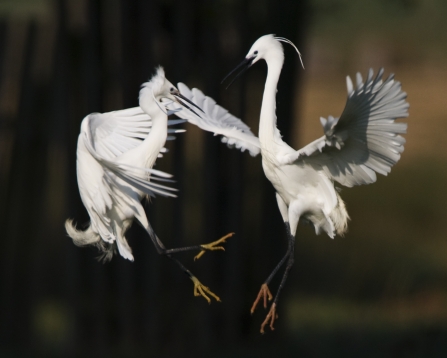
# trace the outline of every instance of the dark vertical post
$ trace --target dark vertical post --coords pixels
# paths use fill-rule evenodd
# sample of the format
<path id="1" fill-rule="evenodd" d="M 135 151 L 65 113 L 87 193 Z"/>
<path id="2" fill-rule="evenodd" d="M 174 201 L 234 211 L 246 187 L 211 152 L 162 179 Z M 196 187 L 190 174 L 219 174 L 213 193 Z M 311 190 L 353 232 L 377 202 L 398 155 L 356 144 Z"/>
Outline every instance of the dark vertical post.
<path id="1" fill-rule="evenodd" d="M 35 89 L 30 80 L 30 64 L 32 48 L 35 39 L 33 35 L 35 28 L 28 23 L 24 55 L 25 59 L 23 75 L 18 86 L 23 89 L 21 93 L 19 112 L 17 118 L 9 118 L 10 123 L 14 125 L 12 132 L 15 137 L 12 154 L 9 187 L 5 203 L 7 208 L 5 217 L 2 221 L 2 227 L 6 235 L 5 246 L 2 252 L 2 278 L 1 307 L 9 307 L 1 313 L 1 337 L 6 342 L 16 342 L 21 338 L 23 347 L 30 348 L 31 338 L 30 324 L 32 320 L 31 306 L 32 302 L 32 288 L 24 283 L 33 279 L 29 260 L 32 258 L 32 253 L 28 248 L 39 239 L 37 231 L 41 217 L 35 210 L 39 205 L 42 199 L 41 190 L 43 184 L 44 174 L 42 159 L 46 157 L 46 148 L 42 141 L 42 135 L 44 130 L 32 111 L 35 98 Z"/>

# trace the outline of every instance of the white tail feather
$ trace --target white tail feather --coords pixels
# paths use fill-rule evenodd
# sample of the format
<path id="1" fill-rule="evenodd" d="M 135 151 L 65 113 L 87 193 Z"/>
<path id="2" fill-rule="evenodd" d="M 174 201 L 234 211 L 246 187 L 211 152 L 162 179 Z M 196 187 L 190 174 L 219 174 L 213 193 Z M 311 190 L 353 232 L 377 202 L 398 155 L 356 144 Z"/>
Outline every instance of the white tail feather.
<path id="1" fill-rule="evenodd" d="M 334 225 L 336 233 L 341 236 L 343 236 L 347 231 L 347 223 L 349 219 L 349 216 L 346 209 L 344 201 L 343 201 L 338 193 L 336 193 L 338 201 L 338 205 L 334 208 L 330 214 L 330 217 Z"/>
<path id="2" fill-rule="evenodd" d="M 103 241 L 98 233 L 94 231 L 90 225 L 85 231 L 77 230 L 71 219 L 67 219 L 65 222 L 65 226 L 68 236 L 72 239 L 74 244 L 81 247 L 91 245 L 95 246 L 102 252 L 98 259 L 104 262 L 110 261 L 115 251 L 115 244 L 111 244 Z"/>
<path id="3" fill-rule="evenodd" d="M 84 231 L 76 229 L 71 219 L 66 219 L 65 226 L 68 236 L 72 238 L 75 245 L 78 246 L 83 246 L 95 244 L 101 239 L 98 233 L 94 232 L 91 226 L 90 226 Z"/>

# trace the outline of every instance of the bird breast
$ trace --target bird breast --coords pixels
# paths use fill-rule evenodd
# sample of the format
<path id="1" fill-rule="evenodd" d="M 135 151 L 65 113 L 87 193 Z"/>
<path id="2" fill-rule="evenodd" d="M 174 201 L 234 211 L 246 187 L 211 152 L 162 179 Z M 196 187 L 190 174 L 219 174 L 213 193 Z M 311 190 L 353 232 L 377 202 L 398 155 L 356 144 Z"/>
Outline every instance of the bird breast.
<path id="1" fill-rule="evenodd" d="M 268 160 L 263 160 L 263 168 L 265 174 L 288 207 L 292 201 L 299 200 L 303 206 L 309 207 L 308 210 L 322 210 L 328 213 L 337 205 L 337 199 L 335 190 L 331 182 L 324 174 L 317 171 L 305 164 L 301 163 L 289 165 L 280 165 Z"/>

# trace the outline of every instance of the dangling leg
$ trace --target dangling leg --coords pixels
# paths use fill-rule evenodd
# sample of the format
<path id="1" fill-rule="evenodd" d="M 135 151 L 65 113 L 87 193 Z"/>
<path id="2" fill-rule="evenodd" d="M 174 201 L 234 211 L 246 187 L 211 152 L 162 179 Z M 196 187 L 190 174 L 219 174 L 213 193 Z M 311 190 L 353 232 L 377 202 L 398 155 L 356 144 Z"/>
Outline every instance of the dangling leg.
<path id="1" fill-rule="evenodd" d="M 265 326 L 269 324 L 271 330 L 274 330 L 273 324 L 277 318 L 276 309 L 279 298 L 280 293 L 284 286 L 288 276 L 290 270 L 293 265 L 294 261 L 294 255 L 295 239 L 296 231 L 302 210 L 299 202 L 295 201 L 290 204 L 288 210 L 288 215 L 290 222 L 288 233 L 288 259 L 286 267 L 280 284 L 270 309 L 264 321 L 261 325 L 261 329 L 260 331 L 263 335 Z"/>
<path id="2" fill-rule="evenodd" d="M 290 255 L 291 249 L 290 244 L 290 240 L 288 238 L 288 246 L 286 253 L 263 284 L 262 285 L 257 297 L 252 306 L 251 310 L 251 314 L 253 314 L 259 301 L 263 298 L 264 308 L 267 308 L 267 299 L 270 301 L 273 297 L 268 287 L 269 283 L 277 272 L 282 266 Z M 287 238 L 290 236 L 290 229 L 288 215 L 288 210 L 287 206 L 281 197 L 277 192 L 276 197 L 278 205 L 279 210 L 285 223 Z"/>
<path id="3" fill-rule="evenodd" d="M 211 299 L 207 296 L 207 294 L 213 297 L 217 302 L 221 302 L 221 299 L 216 295 L 207 287 L 202 284 L 181 262 L 171 256 L 171 255 L 167 254 L 166 256 L 175 262 L 185 273 L 193 282 L 194 284 L 194 296 L 202 296 L 207 300 L 209 304 L 211 303 Z"/>
<path id="4" fill-rule="evenodd" d="M 149 232 L 149 230 L 146 228 L 155 246 L 158 253 L 165 255 L 169 255 L 181 252 L 190 251 L 196 250 L 196 251 L 200 250 L 199 254 L 194 257 L 194 261 L 198 259 L 204 255 L 207 251 L 211 251 L 220 250 L 225 251 L 225 248 L 222 246 L 217 246 L 220 244 L 225 243 L 228 238 L 232 237 L 236 233 L 230 233 L 213 242 L 207 244 L 190 246 L 172 249 L 166 249 L 159 239 L 155 234 L 151 228 Z M 153 237 L 150 232 L 151 230 L 156 239 L 154 241 Z"/>
<path id="5" fill-rule="evenodd" d="M 268 287 L 270 282 L 277 272 L 282 266 L 290 255 L 291 253 L 291 246 L 289 238 L 290 234 L 290 230 L 289 223 L 285 222 L 286 229 L 288 240 L 288 247 L 285 255 L 284 256 L 271 273 L 262 285 L 257 297 L 252 306 L 251 310 L 251 314 L 253 314 L 260 300 L 263 299 L 263 304 L 264 308 L 267 308 L 267 300 L 271 301 L 273 297 Z"/>
<path id="6" fill-rule="evenodd" d="M 291 248 L 287 264 L 281 282 L 279 286 L 273 302 L 269 311 L 263 323 L 262 323 L 260 332 L 265 334 L 264 328 L 270 321 L 270 330 L 274 330 L 273 326 L 275 321 L 277 317 L 276 310 L 277 304 L 279 297 L 279 295 L 284 286 L 290 270 L 293 265 L 294 261 L 294 253 L 295 239 L 292 235 L 289 238 L 289 247 Z"/>
<path id="7" fill-rule="evenodd" d="M 203 247 L 208 245 L 204 245 L 192 246 L 183 248 L 167 250 L 164 245 L 155 233 L 147 220 L 142 219 L 142 223 L 149 235 L 157 251 L 161 255 L 165 255 L 176 263 L 186 274 L 193 281 L 194 285 L 194 296 L 202 296 L 211 304 L 211 299 L 207 295 L 207 294 L 213 297 L 216 301 L 221 302 L 220 298 L 212 292 L 209 288 L 205 286 L 178 260 L 171 256 L 170 254 L 184 251 L 195 250 L 218 250 L 219 248 L 215 246 Z M 231 233 L 219 240 L 224 242 L 225 239 L 232 236 L 234 234 Z"/>

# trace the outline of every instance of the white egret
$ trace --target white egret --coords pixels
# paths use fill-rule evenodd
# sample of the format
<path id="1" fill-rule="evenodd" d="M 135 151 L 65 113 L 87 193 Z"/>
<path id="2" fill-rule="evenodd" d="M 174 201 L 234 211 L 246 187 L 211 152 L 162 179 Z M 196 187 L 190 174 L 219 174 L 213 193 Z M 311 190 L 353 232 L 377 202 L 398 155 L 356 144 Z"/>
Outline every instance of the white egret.
<path id="1" fill-rule="evenodd" d="M 146 217 L 141 201 L 144 197 L 158 195 L 175 197 L 176 190 L 156 182 L 169 181 L 170 175 L 152 168 L 161 152 L 167 151 L 163 148 L 169 132 L 181 132 L 182 130 L 168 129 L 168 125 L 176 124 L 185 120 L 168 120 L 168 115 L 176 113 L 190 121 L 210 125 L 205 129 L 221 133 L 223 128 L 234 127 L 233 132 L 226 134 L 229 142 L 236 144 L 242 149 L 248 149 L 254 156 L 259 150 L 259 146 L 252 146 L 258 140 L 243 123 L 223 110 L 213 101 L 194 88 L 192 93 L 185 85 L 181 84 L 188 96 L 197 101 L 197 95 L 210 106 L 204 111 L 190 100 L 182 95 L 165 77 L 164 70 L 160 67 L 150 81 L 143 84 L 139 98 L 140 107 L 100 114 L 94 113 L 89 115 L 82 121 L 77 150 L 77 178 L 82 201 L 90 216 L 90 224 L 85 231 L 77 230 L 71 220 L 67 220 L 65 225 L 68 234 L 78 246 L 94 245 L 101 251 L 103 260 L 110 260 L 116 251 L 124 258 L 133 261 L 132 251 L 124 235 L 135 219 L 146 230 L 153 242 L 158 253 L 166 255 L 177 263 L 187 274 L 193 282 L 195 296 L 202 295 L 210 303 L 209 295 L 220 301 L 219 297 L 214 294 L 177 260 L 170 255 L 175 253 L 190 250 L 201 250 L 195 258 L 200 258 L 208 250 L 225 250 L 220 244 L 233 234 L 229 234 L 210 244 L 171 249 L 166 249 L 153 230 Z M 245 145 L 243 140 L 251 137 L 255 138 Z M 197 107 L 200 111 L 192 109 L 187 103 Z M 230 136 L 237 132 L 236 139 Z"/>
<path id="2" fill-rule="evenodd" d="M 276 317 L 276 309 L 279 296 L 294 261 L 295 235 L 300 217 L 313 224 L 317 234 L 324 230 L 332 239 L 335 234 L 343 235 L 347 229 L 348 214 L 344 204 L 334 185 L 334 181 L 349 187 L 376 182 L 376 173 L 387 175 L 399 159 L 404 147 L 405 139 L 399 135 L 406 132 L 407 125 L 403 123 L 395 123 L 395 119 L 408 116 L 409 105 L 406 101 L 406 93 L 402 91 L 400 83 L 394 80 L 393 74 L 382 82 L 383 68 L 373 79 L 373 70 L 369 71 L 366 82 L 358 72 L 356 88 L 347 76 L 348 99 L 342 115 L 338 118 L 330 116 L 326 119 L 320 118 L 325 135 L 299 150 L 295 150 L 284 142 L 276 125 L 276 98 L 277 86 L 284 59 L 282 42 L 290 43 L 302 58 L 298 50 L 288 39 L 266 35 L 256 41 L 241 64 L 226 77 L 240 69 L 242 70 L 235 78 L 255 63 L 262 59 L 266 61 L 268 69 L 260 114 L 259 135 L 264 173 L 275 189 L 278 206 L 286 227 L 288 239 L 288 247 L 285 255 L 261 287 L 260 291 L 251 309 L 252 314 L 261 299 L 267 308 L 267 301 L 273 298 L 268 286 L 272 278 L 287 260 L 286 268 L 270 309 L 261 326 L 261 334 L 268 323 L 273 331 Z"/>

